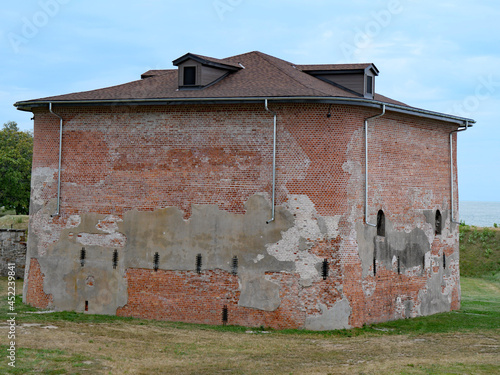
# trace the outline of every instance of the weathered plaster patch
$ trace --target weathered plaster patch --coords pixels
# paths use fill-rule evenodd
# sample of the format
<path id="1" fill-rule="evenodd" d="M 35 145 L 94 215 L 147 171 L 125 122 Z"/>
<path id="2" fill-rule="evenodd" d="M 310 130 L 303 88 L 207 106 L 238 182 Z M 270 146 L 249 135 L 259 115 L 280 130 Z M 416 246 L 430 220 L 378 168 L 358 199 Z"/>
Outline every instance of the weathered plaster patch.
<path id="1" fill-rule="evenodd" d="M 57 242 L 60 237 L 61 229 L 59 225 L 53 223 L 53 219 L 51 216 L 56 208 L 55 204 L 49 204 L 36 212 L 30 215 L 29 232 L 27 254 L 32 257 L 44 256 L 50 246 Z"/>
<path id="2" fill-rule="evenodd" d="M 424 232 L 420 228 L 415 228 L 408 233 L 402 230 L 394 229 L 392 222 L 386 219 L 386 236 L 376 236 L 376 228 L 366 226 L 361 223 L 356 224 L 357 241 L 364 278 L 373 273 L 373 260 L 376 259 L 377 266 L 397 272 L 398 268 L 398 260 L 399 258 L 400 273 L 409 275 L 421 272 L 424 257 L 431 249 L 431 244 Z"/>
<path id="3" fill-rule="evenodd" d="M 400 295 L 396 297 L 395 306 L 395 317 L 398 319 L 407 318 L 411 316 L 413 307 L 413 303 L 411 297 L 406 295 Z"/>
<path id="4" fill-rule="evenodd" d="M 362 286 L 365 297 L 367 297 L 371 296 L 375 292 L 377 284 L 374 278 L 364 278 L 362 282 Z"/>
<path id="5" fill-rule="evenodd" d="M 105 235 L 103 234 L 79 233 L 76 238 L 76 241 L 84 246 L 89 246 L 112 247 L 117 247 L 121 248 L 125 246 L 126 242 L 126 238 L 123 234 L 119 233 L 114 233 Z"/>
<path id="6" fill-rule="evenodd" d="M 44 289 L 53 294 L 54 304 L 58 310 L 83 310 L 85 301 L 89 302 L 89 313 L 115 314 L 117 308 L 126 305 L 128 296 L 127 289 L 126 270 L 130 268 L 141 268 L 152 269 L 154 265 L 154 255 L 158 252 L 159 268 L 165 270 L 195 270 L 197 254 L 202 255 L 202 270 L 219 268 L 232 272 L 232 258 L 238 256 L 238 275 L 252 274 L 259 275 L 256 279 L 244 277 L 240 283 L 243 294 L 243 304 L 267 311 L 274 311 L 280 304 L 279 285 L 265 278 L 264 273 L 270 271 L 295 271 L 294 263 L 285 261 L 281 262 L 266 253 L 266 244 L 278 242 L 282 237 L 281 233 L 286 231 L 294 225 L 294 216 L 281 207 L 277 207 L 275 223 L 265 224 L 270 210 L 269 201 L 262 195 L 255 195 L 246 202 L 246 214 L 236 214 L 221 210 L 215 205 L 193 205 L 192 214 L 189 220 L 184 220 L 182 211 L 173 207 L 152 211 L 128 211 L 123 218 L 111 215 L 106 216 L 93 213 L 71 216 L 65 222 L 53 223 L 45 208 L 35 215 L 35 221 L 38 231 L 45 230 L 51 234 L 52 243 L 42 237 L 47 250 L 38 257 L 42 270 L 56 270 L 59 272 L 45 272 Z M 118 250 L 118 265 L 114 267 L 114 250 Z M 81 262 L 82 246 L 85 247 L 85 261 Z M 40 242 L 40 233 L 32 237 Z"/>
<path id="7" fill-rule="evenodd" d="M 305 195 L 290 195 L 285 206 L 287 210 L 295 216 L 295 225 L 283 233 L 282 239 L 273 244 L 266 245 L 268 254 L 280 261 L 289 261 L 294 262 L 296 271 L 300 274 L 301 278 L 318 278 L 319 276 L 316 265 L 322 261 L 322 259 L 308 251 L 313 246 L 314 242 L 322 240 L 338 233 L 338 223 L 340 217 L 322 221 L 328 233 L 323 233 L 318 223 L 317 214 L 313 202 Z"/>
<path id="8" fill-rule="evenodd" d="M 280 306 L 281 302 L 279 293 L 280 291 L 280 286 L 276 283 L 266 279 L 261 275 L 253 275 L 247 274 L 241 276 L 241 292 L 238 304 L 239 306 L 253 308 L 266 311 L 274 311 Z"/>
<path id="9" fill-rule="evenodd" d="M 266 257 L 262 254 L 258 254 L 253 261 L 255 263 L 257 263 Z"/>
<path id="10" fill-rule="evenodd" d="M 55 177 L 57 174 L 57 169 L 46 167 L 38 167 L 33 169 L 32 173 L 31 182 L 32 189 L 31 194 L 31 200 L 33 211 L 37 211 L 45 204 L 45 200 L 43 196 L 43 193 L 47 185 L 52 185 L 55 181 Z"/>
<path id="11" fill-rule="evenodd" d="M 263 274 L 268 271 L 295 271 L 293 262 L 280 261 L 266 253 L 266 245 L 280 241 L 283 233 L 295 225 L 293 216 L 280 206 L 276 208 L 276 220 L 269 224 L 265 224 L 270 212 L 270 202 L 263 195 L 253 195 L 245 204 L 246 214 L 235 214 L 220 209 L 215 205 L 193 205 L 191 217 L 184 221 L 184 213 L 173 206 L 151 212 L 133 210 L 127 212 L 119 226 L 127 238 L 127 243 L 124 250 L 127 267 L 134 268 L 153 268 L 153 259 L 156 251 L 159 255 L 159 268 L 165 270 L 196 270 L 196 258 L 199 253 L 202 258 L 202 269 L 211 269 L 220 268 L 231 273 L 231 261 L 234 256 L 238 256 L 238 272 L 244 273 L 250 271 Z"/>
<path id="12" fill-rule="evenodd" d="M 67 220 L 65 228 L 73 228 L 78 227 L 81 223 L 81 217 L 78 215 L 73 215 L 69 216 L 68 220 Z"/>
<path id="13" fill-rule="evenodd" d="M 117 216 L 111 215 L 107 215 L 103 220 L 99 220 L 97 225 L 96 226 L 97 229 L 106 233 L 112 234 L 118 231 L 118 223 L 119 223 L 123 222 L 123 220 Z"/>
<path id="14" fill-rule="evenodd" d="M 333 330 L 337 329 L 352 328 L 349 324 L 349 318 L 352 312 L 352 309 L 348 300 L 345 298 L 339 301 L 338 301 L 329 309 L 324 305 L 319 303 L 320 314 L 316 316 L 310 316 L 306 317 L 305 328 L 311 330 Z"/>

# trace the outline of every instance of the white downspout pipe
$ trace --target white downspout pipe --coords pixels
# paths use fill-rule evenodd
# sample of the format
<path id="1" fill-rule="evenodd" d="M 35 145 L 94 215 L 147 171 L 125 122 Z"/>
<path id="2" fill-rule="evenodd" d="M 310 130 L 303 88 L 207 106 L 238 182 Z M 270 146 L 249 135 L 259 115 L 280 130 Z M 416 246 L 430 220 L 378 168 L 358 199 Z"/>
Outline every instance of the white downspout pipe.
<path id="1" fill-rule="evenodd" d="M 453 151 L 453 134 L 459 132 L 464 131 L 468 129 L 469 125 L 468 121 L 466 121 L 465 126 L 464 128 L 460 128 L 449 133 L 450 151 L 450 184 L 451 196 L 450 211 L 451 223 L 460 224 L 460 222 L 454 220 L 454 174 Z"/>
<path id="2" fill-rule="evenodd" d="M 57 196 L 57 207 L 56 211 L 52 216 L 52 217 L 61 215 L 60 214 L 60 202 L 61 180 L 61 170 L 62 148 L 62 136 L 63 122 L 63 118 L 59 115 L 53 112 L 52 107 L 52 103 L 53 102 L 49 103 L 49 111 L 60 119 L 59 140 L 59 148 L 58 169 L 58 175 Z"/>
<path id="3" fill-rule="evenodd" d="M 276 141 L 277 135 L 277 116 L 276 112 L 269 110 L 268 105 L 268 99 L 265 99 L 265 107 L 266 111 L 270 112 L 274 116 L 273 135 L 273 159 L 272 172 L 273 170 L 272 177 L 272 212 L 271 219 L 265 222 L 268 224 L 275 220 L 275 201 L 276 179 L 276 145 L 277 139 Z"/>
<path id="4" fill-rule="evenodd" d="M 371 226 L 376 227 L 376 224 L 372 224 L 368 222 L 368 120 L 375 119 L 381 117 L 385 114 L 386 110 L 385 103 L 382 106 L 382 113 L 365 119 L 364 124 L 365 151 L 365 197 L 364 214 L 364 218 L 365 224 Z"/>

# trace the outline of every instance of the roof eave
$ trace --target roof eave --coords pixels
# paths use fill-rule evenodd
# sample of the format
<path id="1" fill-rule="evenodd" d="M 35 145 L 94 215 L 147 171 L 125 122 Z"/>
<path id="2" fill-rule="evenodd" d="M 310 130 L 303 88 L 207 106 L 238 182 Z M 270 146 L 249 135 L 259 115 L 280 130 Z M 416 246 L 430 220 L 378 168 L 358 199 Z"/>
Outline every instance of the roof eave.
<path id="1" fill-rule="evenodd" d="M 355 98 L 324 96 L 289 96 L 285 97 L 224 97 L 202 98 L 163 98 L 141 99 L 107 99 L 85 100 L 42 100 L 17 102 L 13 105 L 19 110 L 31 112 L 33 108 L 45 107 L 51 103 L 57 105 L 128 105 L 132 106 L 139 105 L 164 105 L 187 104 L 223 104 L 246 103 L 258 103 L 262 102 L 266 99 L 276 102 L 309 102 L 335 104 L 354 105 L 376 108 L 381 108 L 384 104 L 387 111 L 389 111 L 455 123 L 462 126 L 468 125 L 469 127 L 477 122 L 473 119 L 452 115 L 401 105 L 363 98 Z"/>

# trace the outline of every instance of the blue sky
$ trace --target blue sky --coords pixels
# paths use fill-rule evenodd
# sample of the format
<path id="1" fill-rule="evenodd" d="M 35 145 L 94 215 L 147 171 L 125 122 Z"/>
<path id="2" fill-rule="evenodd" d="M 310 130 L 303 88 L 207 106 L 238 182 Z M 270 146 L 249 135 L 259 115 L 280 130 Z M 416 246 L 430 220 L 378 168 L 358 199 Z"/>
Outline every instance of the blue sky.
<path id="1" fill-rule="evenodd" d="M 0 18 L 0 124 L 15 120 L 24 131 L 32 129 L 31 113 L 17 111 L 12 105 L 16 101 L 94 89 L 139 79 L 140 74 L 150 69 L 172 68 L 172 60 L 188 52 L 220 58 L 256 50 L 299 64 L 319 63 L 372 62 L 378 67 L 377 92 L 417 107 L 473 118 L 478 122 L 473 128 L 459 134 L 459 179 L 461 200 L 500 201 L 500 4 L 495 0 L 473 1 L 383 0 L 379 1 L 275 0 L 214 0 L 170 1 L 144 0 L 139 2 L 56 0 L 3 2 Z"/>

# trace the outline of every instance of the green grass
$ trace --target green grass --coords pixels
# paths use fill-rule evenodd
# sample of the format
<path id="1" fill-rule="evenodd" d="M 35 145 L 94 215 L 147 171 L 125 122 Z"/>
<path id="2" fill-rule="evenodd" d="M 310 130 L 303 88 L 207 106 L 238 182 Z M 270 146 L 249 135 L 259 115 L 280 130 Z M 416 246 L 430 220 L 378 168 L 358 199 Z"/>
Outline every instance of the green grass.
<path id="1" fill-rule="evenodd" d="M 6 215 L 16 215 L 16 211 L 14 210 L 8 210 L 3 207 L 0 207 L 0 217 L 2 217 Z"/>
<path id="2" fill-rule="evenodd" d="M 104 369 L 98 360 L 82 354 L 71 354 L 66 351 L 57 349 L 32 349 L 19 347 L 16 351 L 16 356 L 15 367 L 9 366 L 7 361 L 4 360 L 0 361 L 0 373 L 5 374 L 32 374 L 32 373 L 52 375 L 59 374 L 87 374 Z M 0 345 L 0 352 L 7 353 L 8 345 Z"/>
<path id="3" fill-rule="evenodd" d="M 73 374 L 124 373 L 123 368 L 132 373 L 147 374 L 162 373 L 166 367 L 171 373 L 210 374 L 223 372 L 264 374 L 293 373 L 340 373 L 329 370 L 348 369 L 346 363 L 353 364 L 346 373 L 367 374 L 500 374 L 500 364 L 496 360 L 500 338 L 500 278 L 499 257 L 500 231 L 462 225 L 460 229 L 461 251 L 461 275 L 462 301 L 460 310 L 423 317 L 369 325 L 360 328 L 321 332 L 298 330 L 277 331 L 263 327 L 215 326 L 146 320 L 131 318 L 70 312 L 54 312 L 46 314 L 34 314 L 38 309 L 23 304 L 20 296 L 16 297 L 17 322 L 59 326 L 53 333 L 37 328 L 51 338 L 56 331 L 74 335 L 76 344 L 57 348 L 55 342 L 35 342 L 23 347 L 23 340 L 19 338 L 15 369 L 10 368 L 5 360 L 0 361 L 0 374 Z M 0 278 L 0 321 L 7 320 L 6 278 Z M 384 348 L 392 346 L 392 353 L 402 354 L 393 358 L 395 367 L 388 367 Z M 22 280 L 18 280 L 16 288 L 19 294 L 22 289 Z M 7 346 L 0 344 L 0 351 L 7 352 Z M 339 345 L 339 350 L 328 349 Z M 255 334 L 246 334 L 251 329 Z"/>
<path id="4" fill-rule="evenodd" d="M 496 228 L 479 228 L 472 226 L 460 224 L 460 271 L 462 276 L 473 277 L 483 277 L 500 281 L 500 231 Z"/>
<path id="5" fill-rule="evenodd" d="M 408 369 L 400 372 L 400 374 L 405 375 L 423 374 L 428 375 L 449 374 L 458 375 L 456 374 L 464 375 L 468 375 L 472 374 L 479 375 L 485 375 L 498 374 L 498 366 L 486 364 L 480 365 L 482 364 L 472 364 L 455 363 L 457 364 L 446 365 L 446 366 L 434 364 L 430 365 L 415 365 L 411 364 L 407 365 Z"/>
<path id="6" fill-rule="evenodd" d="M 0 229 L 23 229 L 23 230 L 28 228 L 29 215 L 19 215 L 8 214 L 4 215 L 0 215 Z"/>
<path id="7" fill-rule="evenodd" d="M 290 335 L 314 335 L 328 337 L 334 336 L 341 337 L 350 337 L 364 335 L 396 335 L 400 334 L 411 335 L 487 330 L 500 328 L 500 282 L 484 279 L 463 277 L 461 281 L 462 291 L 462 305 L 460 310 L 428 316 L 369 325 L 358 328 L 321 332 L 302 330 L 280 330 L 279 334 Z M 174 322 L 152 321 L 127 317 L 121 317 L 106 315 L 97 315 L 73 312 L 55 312 L 44 314 L 31 314 L 39 310 L 23 303 L 20 294 L 16 298 L 15 310 L 19 321 L 44 324 L 55 323 L 62 321 L 86 324 L 114 323 L 123 322 L 136 325 L 144 325 L 193 330 L 192 329 L 225 332 L 244 333 L 250 329 L 257 333 L 264 331 L 279 332 L 272 329 L 267 329 L 263 327 L 253 328 L 237 326 L 215 326 Z M 3 297 L 0 306 L 0 321 L 4 321 L 8 318 L 6 297 Z M 0 283 L 6 285 L 6 278 L 1 278 Z"/>

